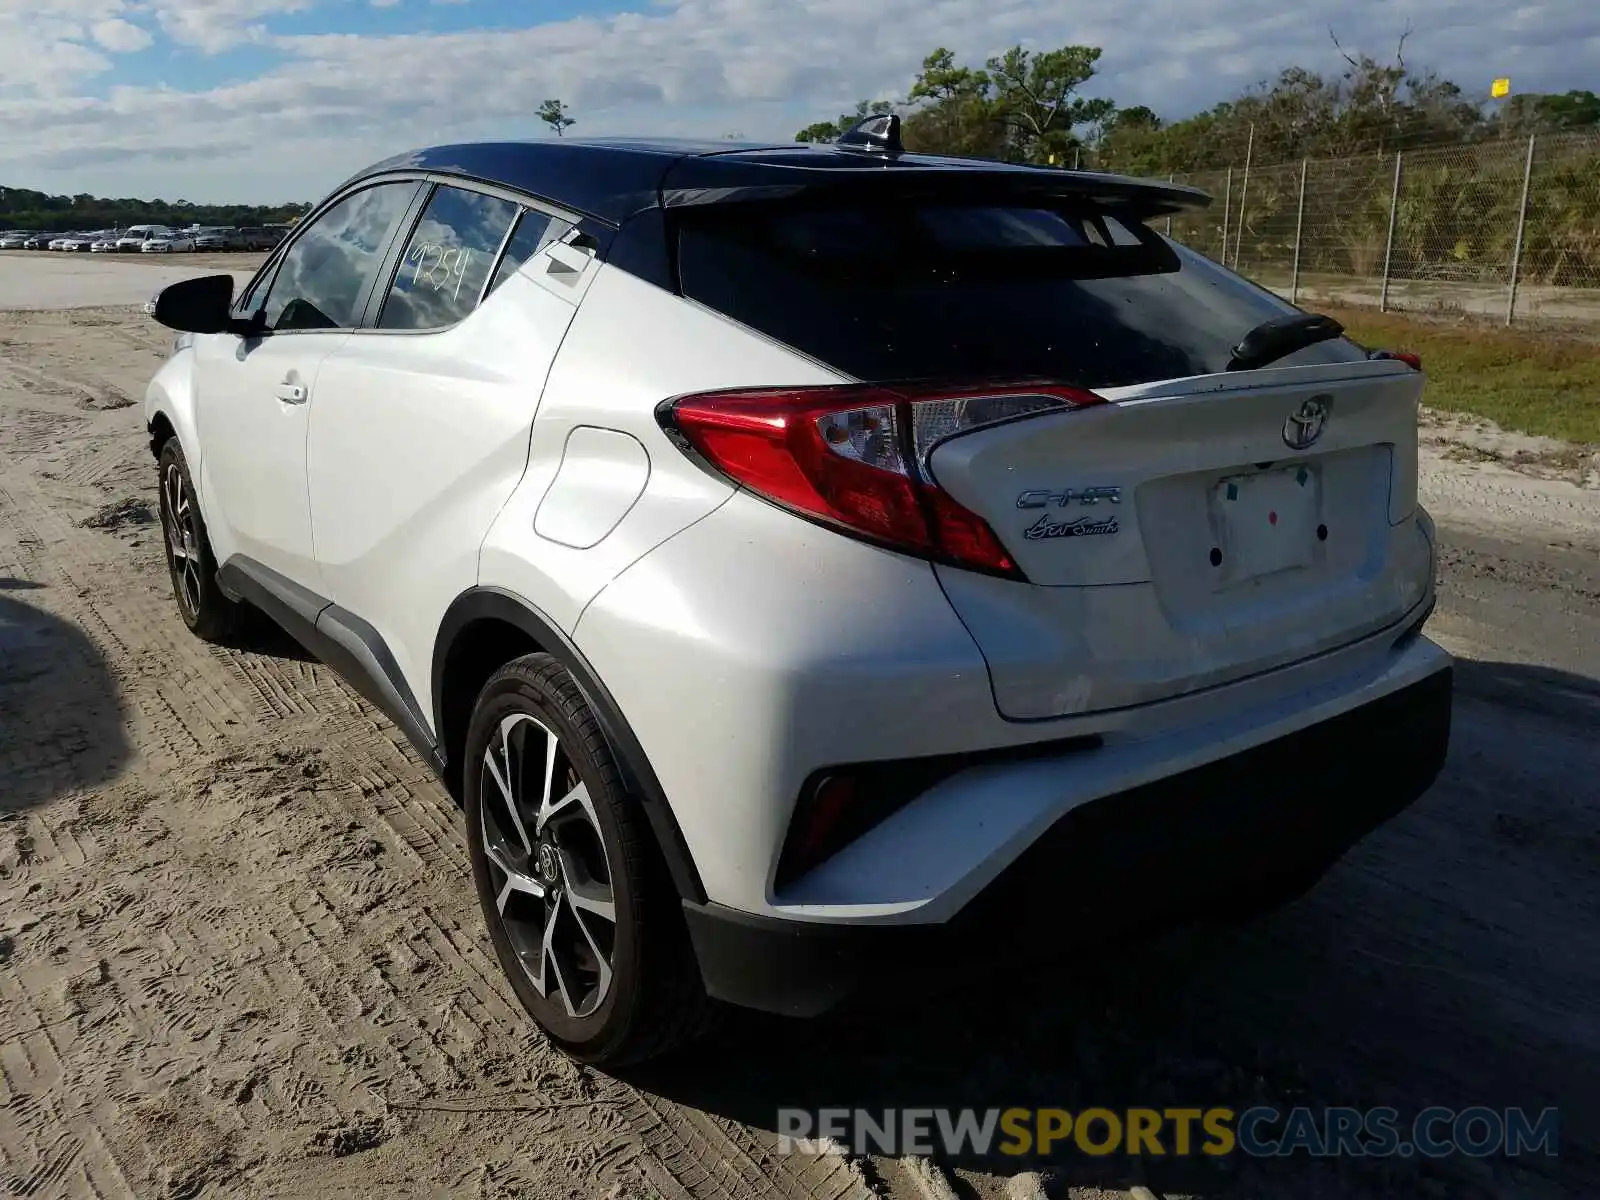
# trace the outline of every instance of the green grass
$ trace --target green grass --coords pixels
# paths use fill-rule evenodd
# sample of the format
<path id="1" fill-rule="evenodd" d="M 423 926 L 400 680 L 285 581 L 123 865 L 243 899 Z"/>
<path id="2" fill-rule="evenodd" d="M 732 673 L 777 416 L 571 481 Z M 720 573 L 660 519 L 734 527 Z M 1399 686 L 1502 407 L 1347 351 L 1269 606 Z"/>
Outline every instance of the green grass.
<path id="1" fill-rule="evenodd" d="M 1473 414 L 1493 421 L 1504 429 L 1580 443 L 1600 443 L 1600 343 L 1493 327 L 1485 324 L 1445 323 L 1373 310 L 1316 306 L 1344 324 L 1350 336 L 1363 345 L 1418 353 L 1428 377 L 1423 403 L 1434 409 Z"/>

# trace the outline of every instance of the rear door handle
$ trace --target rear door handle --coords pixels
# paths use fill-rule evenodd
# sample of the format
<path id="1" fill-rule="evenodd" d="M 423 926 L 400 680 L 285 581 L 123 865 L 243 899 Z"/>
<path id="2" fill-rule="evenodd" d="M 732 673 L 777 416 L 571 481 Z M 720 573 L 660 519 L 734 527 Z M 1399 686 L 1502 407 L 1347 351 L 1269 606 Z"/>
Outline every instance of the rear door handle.
<path id="1" fill-rule="evenodd" d="M 285 381 L 278 385 L 277 396 L 280 401 L 292 404 L 304 404 L 308 397 L 308 389 L 304 385 Z"/>

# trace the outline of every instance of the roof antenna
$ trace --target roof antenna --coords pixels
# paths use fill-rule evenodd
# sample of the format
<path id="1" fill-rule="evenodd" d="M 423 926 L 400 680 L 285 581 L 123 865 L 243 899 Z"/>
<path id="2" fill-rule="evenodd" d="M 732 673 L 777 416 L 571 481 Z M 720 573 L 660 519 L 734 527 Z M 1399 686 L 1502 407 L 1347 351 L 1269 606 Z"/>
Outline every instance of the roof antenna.
<path id="1" fill-rule="evenodd" d="M 904 152 L 901 136 L 901 119 L 896 113 L 870 116 L 860 121 L 839 137 L 834 144 L 841 148 L 873 153 L 898 155 Z"/>

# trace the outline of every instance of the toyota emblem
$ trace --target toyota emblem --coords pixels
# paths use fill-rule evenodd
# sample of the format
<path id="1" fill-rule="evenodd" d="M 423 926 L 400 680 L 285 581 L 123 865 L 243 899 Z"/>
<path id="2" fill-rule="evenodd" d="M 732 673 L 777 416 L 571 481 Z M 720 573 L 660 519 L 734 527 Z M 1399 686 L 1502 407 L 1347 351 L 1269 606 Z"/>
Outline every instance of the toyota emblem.
<path id="1" fill-rule="evenodd" d="M 552 885 L 559 880 L 559 860 L 556 850 L 549 842 L 541 844 L 538 849 L 537 864 L 540 876 L 546 884 Z"/>
<path id="2" fill-rule="evenodd" d="M 1282 432 L 1283 442 L 1292 449 L 1299 450 L 1307 449 L 1319 439 L 1323 432 L 1329 416 L 1331 396 L 1315 396 L 1303 402 L 1296 411 L 1286 419 Z"/>

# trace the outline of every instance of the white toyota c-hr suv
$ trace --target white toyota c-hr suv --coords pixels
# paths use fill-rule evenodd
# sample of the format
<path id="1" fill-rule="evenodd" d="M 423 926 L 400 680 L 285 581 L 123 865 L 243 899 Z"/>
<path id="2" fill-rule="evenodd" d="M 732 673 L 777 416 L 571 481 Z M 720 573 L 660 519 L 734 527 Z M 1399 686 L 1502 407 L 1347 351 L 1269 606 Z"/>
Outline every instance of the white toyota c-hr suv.
<path id="1" fill-rule="evenodd" d="M 242 602 L 264 610 L 385 711 L 462 802 L 477 891 L 495 950 L 520 1000 L 556 1043 L 588 1062 L 635 1061 L 684 1041 L 721 1002 L 813 1015 L 930 965 L 948 979 L 1018 950 L 1084 950 L 1197 914 L 1261 911 L 1304 892 L 1356 841 L 1425 792 L 1441 767 L 1450 733 L 1452 660 L 1420 632 L 1434 602 L 1434 528 L 1417 501 L 1416 417 L 1424 379 L 1414 358 L 1358 348 L 1332 320 L 1303 312 L 1157 232 L 1163 218 L 1210 203 L 1195 190 L 1120 177 L 906 155 L 895 122 L 879 120 L 830 147 L 545 140 L 435 147 L 371 166 L 315 207 L 239 294 L 226 274 L 172 284 L 152 308 L 180 337 L 145 400 L 171 575 L 181 616 L 201 638 L 229 639 Z"/>

